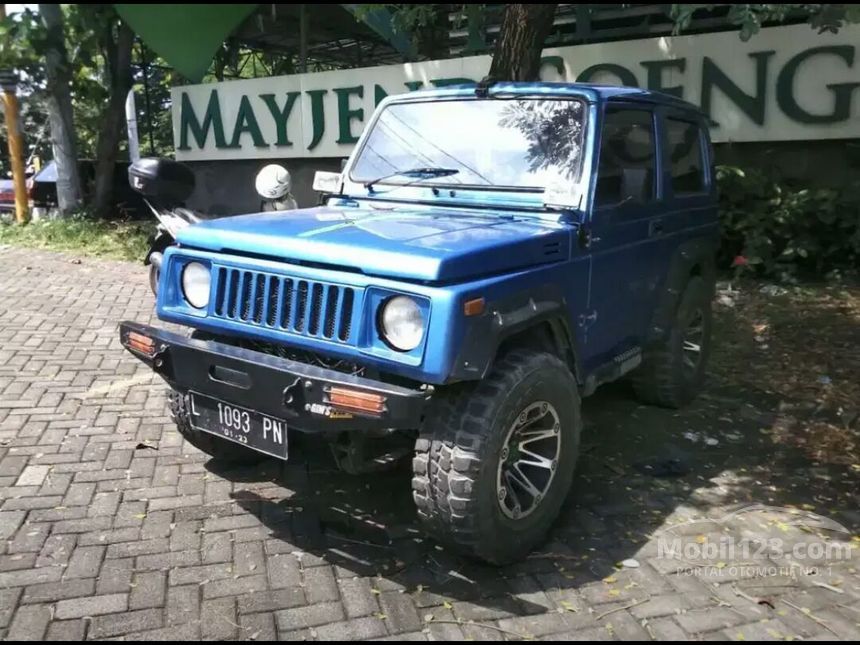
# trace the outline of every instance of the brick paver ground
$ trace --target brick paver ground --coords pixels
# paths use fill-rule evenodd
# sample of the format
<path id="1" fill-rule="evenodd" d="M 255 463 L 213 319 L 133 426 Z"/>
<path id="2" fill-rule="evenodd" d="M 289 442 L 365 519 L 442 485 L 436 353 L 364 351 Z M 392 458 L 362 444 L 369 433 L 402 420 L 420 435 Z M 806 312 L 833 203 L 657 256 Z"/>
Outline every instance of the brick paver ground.
<path id="1" fill-rule="evenodd" d="M 577 483 L 549 543 L 525 562 L 499 569 L 460 560 L 422 537 L 415 527 L 407 469 L 363 478 L 335 473 L 323 450 L 297 448 L 289 465 L 270 462 L 258 470 L 224 470 L 182 440 L 167 417 L 163 384 L 118 346 L 115 326 L 120 319 L 151 320 L 153 305 L 142 266 L 31 250 L 0 248 L 0 636 L 9 639 L 485 639 L 860 639 L 860 574 L 856 471 L 814 464 L 769 443 L 760 431 L 786 419 L 785 403 L 720 382 L 688 410 L 673 412 L 638 405 L 622 385 L 611 387 L 585 402 L 587 425 Z M 784 557 L 785 544 L 824 540 L 848 550 L 816 561 Z M 731 538 L 753 540 L 749 552 L 700 554 L 685 549 Z M 659 477 L 664 460 L 676 458 L 687 473 L 679 477 Z M 797 515 L 748 506 L 754 503 L 801 509 Z M 660 547 L 673 542 L 680 551 L 675 558 Z M 813 509 L 833 520 L 830 524 L 810 514 Z"/>

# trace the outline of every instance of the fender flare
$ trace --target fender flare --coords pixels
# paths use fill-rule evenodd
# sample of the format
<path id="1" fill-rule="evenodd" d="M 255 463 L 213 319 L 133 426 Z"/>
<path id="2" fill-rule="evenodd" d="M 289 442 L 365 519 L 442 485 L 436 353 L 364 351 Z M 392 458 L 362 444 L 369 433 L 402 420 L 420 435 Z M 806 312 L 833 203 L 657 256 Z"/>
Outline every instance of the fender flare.
<path id="1" fill-rule="evenodd" d="M 550 284 L 534 289 L 524 290 L 493 302 L 488 302 L 482 315 L 468 319 L 460 350 L 450 370 L 449 382 L 480 380 L 488 374 L 494 363 L 499 350 L 504 342 L 521 333 L 543 324 L 548 325 L 552 341 L 560 355 L 568 364 L 579 382 L 579 370 L 574 336 L 570 328 L 567 302 L 559 285 Z"/>
<path id="2" fill-rule="evenodd" d="M 666 337 L 669 332 L 682 294 L 689 280 L 692 275 L 701 275 L 713 293 L 716 281 L 716 264 L 715 257 L 718 241 L 709 237 L 690 240 L 682 244 L 676 249 L 671 258 L 664 285 L 654 311 L 646 339 L 646 343 L 655 343 Z"/>

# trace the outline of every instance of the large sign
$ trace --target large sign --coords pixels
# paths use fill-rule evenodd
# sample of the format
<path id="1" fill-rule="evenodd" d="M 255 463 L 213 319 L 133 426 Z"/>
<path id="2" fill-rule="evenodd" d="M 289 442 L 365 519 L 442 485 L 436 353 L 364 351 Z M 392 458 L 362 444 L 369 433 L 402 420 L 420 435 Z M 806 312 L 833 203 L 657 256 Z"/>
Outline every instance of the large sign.
<path id="1" fill-rule="evenodd" d="M 860 51 L 860 26 L 845 27 L 837 34 L 819 34 L 807 25 L 765 29 L 744 44 L 735 32 L 606 43 L 544 50 L 543 80 L 605 83 L 644 87 L 673 94 L 700 106 L 713 119 L 712 136 L 716 142 L 836 139 L 860 137 Z M 391 94 L 480 80 L 489 69 L 490 57 L 482 56 L 426 62 L 176 87 L 172 89 L 174 141 L 178 160 L 197 160 L 347 156 L 379 101 Z"/>

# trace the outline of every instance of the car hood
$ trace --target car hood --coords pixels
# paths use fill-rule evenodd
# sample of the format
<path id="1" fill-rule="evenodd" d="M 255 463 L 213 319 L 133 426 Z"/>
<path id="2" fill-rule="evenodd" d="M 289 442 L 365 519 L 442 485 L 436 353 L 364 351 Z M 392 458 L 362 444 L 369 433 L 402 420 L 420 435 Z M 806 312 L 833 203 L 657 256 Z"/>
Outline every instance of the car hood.
<path id="1" fill-rule="evenodd" d="M 532 217 L 501 215 L 456 209 L 420 208 L 319 207 L 310 209 L 253 214 L 204 221 L 184 229 L 177 235 L 180 245 L 211 251 L 272 257 L 287 261 L 325 264 L 374 275 L 432 282 L 459 280 L 563 260 L 569 256 L 569 229 L 565 226 Z"/>

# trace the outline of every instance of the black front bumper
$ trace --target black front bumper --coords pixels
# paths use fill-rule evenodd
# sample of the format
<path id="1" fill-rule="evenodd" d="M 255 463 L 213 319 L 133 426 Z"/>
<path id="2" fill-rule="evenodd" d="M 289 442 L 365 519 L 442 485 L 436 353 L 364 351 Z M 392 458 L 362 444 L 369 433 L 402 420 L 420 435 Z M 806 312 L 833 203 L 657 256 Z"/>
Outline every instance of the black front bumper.
<path id="1" fill-rule="evenodd" d="M 413 389 L 306 364 L 217 342 L 194 339 L 147 325 L 123 321 L 120 325 L 120 340 L 124 347 L 160 375 L 175 389 L 182 392 L 192 391 L 289 421 L 291 429 L 312 433 L 352 430 L 397 429 L 414 429 L 420 425 L 428 395 L 424 389 Z M 332 387 L 384 400 L 381 411 L 372 413 L 332 405 L 331 397 Z M 151 351 L 145 351 L 130 341 L 130 334 L 152 339 Z"/>

